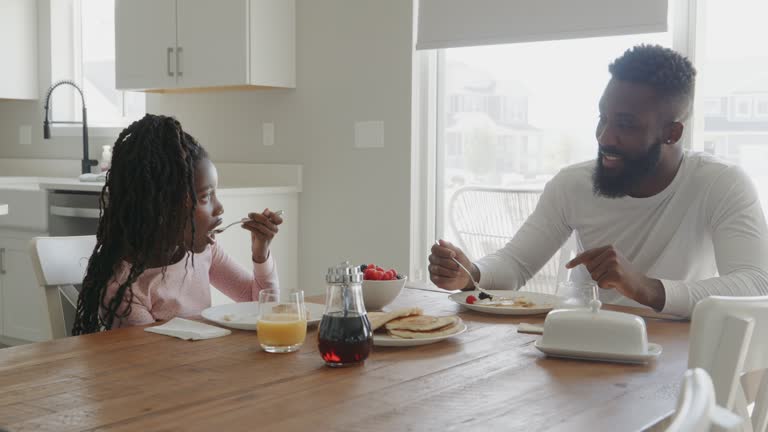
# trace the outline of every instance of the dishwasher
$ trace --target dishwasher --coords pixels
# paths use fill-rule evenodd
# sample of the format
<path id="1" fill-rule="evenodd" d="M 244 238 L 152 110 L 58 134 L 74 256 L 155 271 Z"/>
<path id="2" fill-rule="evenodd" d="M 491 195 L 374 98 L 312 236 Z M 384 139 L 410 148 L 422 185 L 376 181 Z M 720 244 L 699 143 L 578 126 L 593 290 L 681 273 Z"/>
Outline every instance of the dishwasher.
<path id="1" fill-rule="evenodd" d="M 60 190 L 50 190 L 48 194 L 49 213 L 48 218 L 48 231 L 50 236 L 71 236 L 96 235 L 100 214 L 99 206 L 100 192 L 91 192 Z M 65 324 L 66 335 L 70 336 L 74 322 L 77 300 L 81 286 L 76 284 L 75 286 L 63 286 L 59 289 Z"/>

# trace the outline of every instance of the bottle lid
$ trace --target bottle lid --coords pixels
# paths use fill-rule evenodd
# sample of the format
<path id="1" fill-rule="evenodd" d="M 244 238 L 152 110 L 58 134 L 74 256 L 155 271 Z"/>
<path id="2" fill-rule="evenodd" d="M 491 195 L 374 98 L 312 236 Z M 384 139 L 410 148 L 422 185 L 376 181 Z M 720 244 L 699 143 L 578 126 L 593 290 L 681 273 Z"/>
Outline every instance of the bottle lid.
<path id="1" fill-rule="evenodd" d="M 359 266 L 350 265 L 349 261 L 345 261 L 333 267 L 329 267 L 328 272 L 326 275 L 326 281 L 329 283 L 360 283 L 364 278 Z"/>

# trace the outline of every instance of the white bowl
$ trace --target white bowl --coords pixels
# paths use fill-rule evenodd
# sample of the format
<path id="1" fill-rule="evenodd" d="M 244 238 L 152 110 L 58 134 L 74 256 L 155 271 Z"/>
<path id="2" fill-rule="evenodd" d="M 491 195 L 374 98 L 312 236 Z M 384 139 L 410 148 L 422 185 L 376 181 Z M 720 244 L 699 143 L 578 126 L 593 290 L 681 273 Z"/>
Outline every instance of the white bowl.
<path id="1" fill-rule="evenodd" d="M 408 277 L 402 279 L 386 280 L 364 280 L 362 283 L 362 289 L 364 304 L 367 311 L 372 310 L 379 310 L 393 302 L 401 292 Z"/>
<path id="2" fill-rule="evenodd" d="M 639 355 L 647 354 L 648 350 L 647 332 L 644 320 L 635 315 L 613 311 L 601 310 L 594 312 L 588 309 L 566 309 L 551 311 L 546 317 L 541 341 L 541 345 L 545 347 L 576 351 L 587 351 L 597 353 L 605 353 Z"/>

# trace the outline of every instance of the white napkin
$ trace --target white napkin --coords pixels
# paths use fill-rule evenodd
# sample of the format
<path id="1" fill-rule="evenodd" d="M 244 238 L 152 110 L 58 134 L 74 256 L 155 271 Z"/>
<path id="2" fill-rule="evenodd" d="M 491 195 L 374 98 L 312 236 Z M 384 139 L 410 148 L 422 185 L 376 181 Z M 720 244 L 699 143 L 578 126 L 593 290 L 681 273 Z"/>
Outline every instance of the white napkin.
<path id="1" fill-rule="evenodd" d="M 543 326 L 536 325 L 527 323 L 519 323 L 517 329 L 517 333 L 539 334 L 543 334 Z"/>
<path id="2" fill-rule="evenodd" d="M 89 173 L 81 174 L 78 179 L 82 182 L 105 182 L 106 180 L 106 172 L 102 172 L 100 173 Z"/>
<path id="3" fill-rule="evenodd" d="M 157 326 L 145 328 L 145 331 L 179 338 L 185 340 L 198 340 L 209 339 L 228 335 L 232 332 L 229 330 L 206 324 L 197 321 L 193 321 L 177 317 L 172 319 L 164 324 Z"/>

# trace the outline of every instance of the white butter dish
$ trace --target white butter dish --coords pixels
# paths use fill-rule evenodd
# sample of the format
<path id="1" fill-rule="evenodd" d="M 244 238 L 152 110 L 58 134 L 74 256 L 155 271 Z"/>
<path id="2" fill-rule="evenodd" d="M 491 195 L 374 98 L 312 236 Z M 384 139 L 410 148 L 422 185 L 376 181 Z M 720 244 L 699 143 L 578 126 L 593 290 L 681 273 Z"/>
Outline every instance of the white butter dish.
<path id="1" fill-rule="evenodd" d="M 535 344 L 536 348 L 548 355 L 564 357 L 597 360 L 643 363 L 661 354 L 661 346 L 654 344 L 649 344 L 647 340 L 647 332 L 644 320 L 636 315 L 612 311 L 600 310 L 599 306 L 593 309 L 570 309 L 556 310 L 549 313 L 545 320 L 542 339 Z"/>

